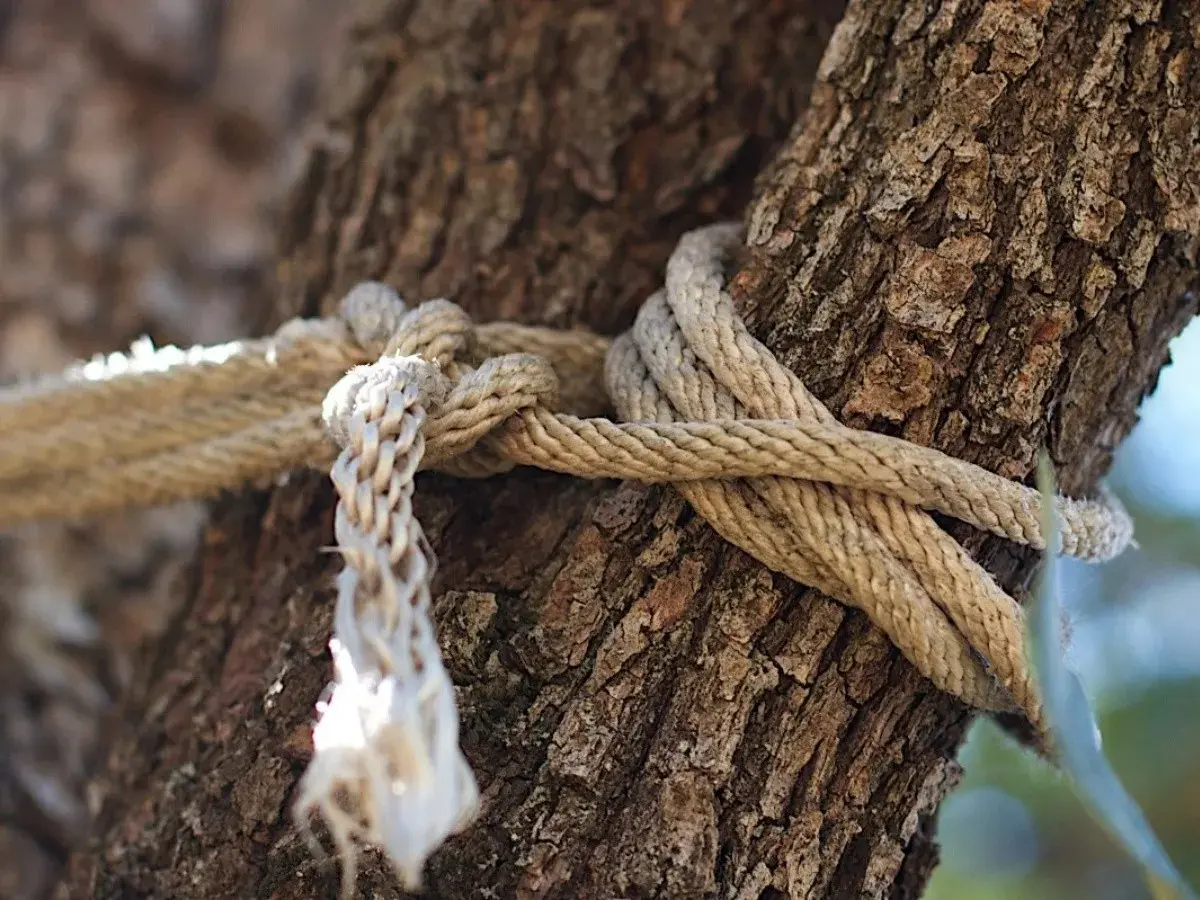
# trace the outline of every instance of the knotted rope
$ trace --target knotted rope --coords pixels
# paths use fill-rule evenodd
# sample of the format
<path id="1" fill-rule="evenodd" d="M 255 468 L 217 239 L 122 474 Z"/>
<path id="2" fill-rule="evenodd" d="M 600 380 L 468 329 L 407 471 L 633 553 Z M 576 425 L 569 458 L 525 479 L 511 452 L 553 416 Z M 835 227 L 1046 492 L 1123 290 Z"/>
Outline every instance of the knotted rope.
<path id="1" fill-rule="evenodd" d="M 474 326 L 457 306 L 439 299 L 409 311 L 390 288 L 362 283 L 345 298 L 341 317 L 288 323 L 269 339 L 187 351 L 139 348 L 0 394 L 0 523 L 87 514 L 208 495 L 305 465 L 329 467 L 338 496 L 336 535 L 342 558 L 332 644 L 336 679 L 314 730 L 315 755 L 301 785 L 297 811 L 320 810 L 346 859 L 351 884 L 355 840 L 381 845 L 407 883 L 416 884 L 427 855 L 475 815 L 476 782 L 459 748 L 453 689 L 439 654 L 429 613 L 433 557 L 412 510 L 413 477 L 423 467 L 479 478 L 526 464 L 580 476 L 671 483 L 721 535 L 773 569 L 864 611 L 933 684 L 982 709 L 1019 710 L 1043 733 L 1045 722 L 1025 651 L 1021 608 L 925 512 L 934 509 L 1015 541 L 1043 548 L 1038 492 L 931 449 L 843 426 L 742 324 L 723 285 L 723 264 L 742 239 L 738 226 L 717 225 L 684 236 L 668 263 L 665 288 L 645 302 L 631 331 L 616 339 L 502 323 Z M 1090 560 L 1110 559 L 1131 543 L 1132 524 L 1115 499 L 1057 499 L 1063 553 Z"/>

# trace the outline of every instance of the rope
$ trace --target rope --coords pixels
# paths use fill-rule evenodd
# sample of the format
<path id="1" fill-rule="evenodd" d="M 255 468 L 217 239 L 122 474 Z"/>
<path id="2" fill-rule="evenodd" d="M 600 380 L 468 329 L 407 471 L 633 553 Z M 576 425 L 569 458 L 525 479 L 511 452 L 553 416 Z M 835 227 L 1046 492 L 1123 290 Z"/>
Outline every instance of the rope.
<path id="1" fill-rule="evenodd" d="M 1021 711 L 1045 738 L 1043 712 L 1025 650 L 1021 608 L 928 514 L 936 510 L 1022 544 L 1045 548 L 1038 492 L 930 448 L 844 426 L 743 326 L 723 285 L 723 266 L 742 239 L 738 226 L 718 224 L 683 236 L 667 266 L 665 289 L 645 301 L 631 331 L 611 342 L 591 334 L 502 323 L 475 326 L 455 304 L 437 299 L 410 311 L 387 286 L 364 282 L 346 296 L 339 318 L 288 322 L 272 338 L 194 350 L 139 348 L 0 394 L 0 523 L 88 516 L 117 509 L 207 496 L 300 466 L 328 467 L 338 495 L 335 536 L 346 566 L 339 578 L 333 640 L 335 683 L 314 730 L 315 756 L 302 782 L 297 811 L 322 813 L 353 877 L 353 846 L 363 840 L 383 847 L 407 885 L 416 885 L 426 856 L 473 817 L 479 800 L 473 776 L 459 749 L 457 711 L 429 618 L 432 555 L 412 511 L 413 476 L 423 468 L 482 478 L 525 464 L 583 477 L 672 483 L 717 532 L 769 567 L 864 611 L 932 684 L 981 709 Z M 1132 523 L 1114 498 L 1056 500 L 1063 552 L 1092 562 L 1114 557 L 1132 541 Z"/>

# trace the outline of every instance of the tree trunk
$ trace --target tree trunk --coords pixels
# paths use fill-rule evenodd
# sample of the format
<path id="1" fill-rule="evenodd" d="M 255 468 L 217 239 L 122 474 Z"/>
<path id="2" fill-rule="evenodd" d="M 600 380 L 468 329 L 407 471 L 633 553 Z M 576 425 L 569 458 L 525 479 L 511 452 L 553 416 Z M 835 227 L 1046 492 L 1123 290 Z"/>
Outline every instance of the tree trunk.
<path id="1" fill-rule="evenodd" d="M 278 318 L 330 309 L 356 280 L 379 277 L 414 301 L 447 294 L 476 315 L 618 330 L 659 282 L 666 257 L 682 230 L 748 210 L 751 250 L 734 280 L 735 298 L 752 328 L 843 420 L 935 446 L 1018 479 L 1029 475 L 1038 446 L 1048 444 L 1068 492 L 1092 488 L 1166 358 L 1166 343 L 1194 311 L 1200 224 L 1198 15 L 1185 4 L 1060 2 L 854 2 L 832 36 L 802 115 L 830 10 L 820 4 L 687 2 L 372 4 L 330 108 L 328 138 L 312 158 L 283 235 Z M 464 748 L 485 793 L 481 819 L 432 858 L 427 886 L 434 897 L 917 897 L 936 858 L 931 817 L 958 773 L 953 758 L 970 713 L 921 679 L 864 617 L 766 570 L 716 537 L 670 489 L 591 483 L 523 470 L 485 483 L 422 476 L 417 511 L 439 555 L 436 613 L 445 659 L 459 689 Z M 196 565 L 187 613 L 149 665 L 110 763 L 105 814 L 92 848 L 73 863 L 73 896 L 313 898 L 335 894 L 337 867 L 312 860 L 286 810 L 309 754 L 313 703 L 331 675 L 327 649 L 332 604 L 331 491 L 319 474 L 220 504 Z M 957 527 L 956 533 L 1011 590 L 1028 579 L 1035 555 Z M 388 867 L 373 855 L 358 878 L 363 897 L 400 895 Z M 795 128 L 751 192 L 753 173 L 798 116 Z"/>

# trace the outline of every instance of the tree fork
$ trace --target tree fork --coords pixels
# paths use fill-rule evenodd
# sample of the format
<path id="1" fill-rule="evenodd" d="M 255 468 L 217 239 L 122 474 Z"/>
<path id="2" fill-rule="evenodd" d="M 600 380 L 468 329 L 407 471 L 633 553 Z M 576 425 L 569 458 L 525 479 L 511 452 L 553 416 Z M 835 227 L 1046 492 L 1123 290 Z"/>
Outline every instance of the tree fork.
<path id="1" fill-rule="evenodd" d="M 751 248 L 732 286 L 748 324 L 846 423 L 893 432 L 1022 479 L 1047 444 L 1069 493 L 1092 488 L 1166 358 L 1166 344 L 1195 311 L 1200 220 L 1198 17 L 1186 4 L 1050 2 L 852 3 L 826 48 L 806 112 L 813 65 L 833 11 L 819 5 L 697 3 L 372 3 L 329 107 L 329 136 L 313 156 L 284 230 L 277 318 L 328 310 L 360 278 L 386 279 L 413 302 L 447 294 L 476 315 L 619 330 L 660 280 L 667 253 L 682 230 L 744 211 L 756 166 L 800 119 L 755 187 L 747 214 Z M 722 543 L 670 489 L 589 483 L 526 471 L 477 483 L 423 475 L 417 509 L 441 561 L 435 602 L 441 644 L 460 693 L 465 749 L 485 792 L 482 818 L 431 860 L 428 887 L 436 897 L 851 897 L 917 896 L 935 862 L 931 818 L 957 771 L 953 758 L 970 714 L 920 678 L 863 616 L 772 573 Z M 273 490 L 220 503 L 198 559 L 185 615 L 149 661 L 103 787 L 107 801 L 95 840 L 72 864 L 72 896 L 325 897 L 337 889 L 337 867 L 313 861 L 287 814 L 291 794 L 309 754 L 313 703 L 326 683 L 334 559 L 320 552 L 331 534 L 332 491 L 311 473 Z M 1031 575 L 1035 555 L 957 527 L 956 534 L 1013 591 Z M 372 854 L 359 877 L 364 895 L 399 896 L 392 873 Z"/>

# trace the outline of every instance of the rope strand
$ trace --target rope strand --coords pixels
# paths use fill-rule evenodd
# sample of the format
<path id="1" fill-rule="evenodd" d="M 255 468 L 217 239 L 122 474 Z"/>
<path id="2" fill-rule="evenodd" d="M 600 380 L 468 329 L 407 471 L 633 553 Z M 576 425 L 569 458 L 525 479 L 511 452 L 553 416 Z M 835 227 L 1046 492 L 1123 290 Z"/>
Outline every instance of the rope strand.
<path id="1" fill-rule="evenodd" d="M 297 813 L 321 812 L 346 860 L 346 885 L 353 885 L 355 842 L 381 845 L 407 885 L 416 886 L 426 857 L 472 818 L 479 800 L 474 778 L 458 746 L 458 716 L 429 615 L 432 555 L 412 511 L 413 475 L 421 467 L 481 478 L 525 464 L 581 477 L 672 483 L 717 532 L 769 567 L 862 610 L 933 684 L 980 708 L 1021 711 L 1044 736 L 1045 721 L 1025 650 L 1022 609 L 927 513 L 936 510 L 1022 544 L 1045 548 L 1038 492 L 930 448 L 844 426 L 743 326 L 724 287 L 723 265 L 742 239 L 738 226 L 717 225 L 684 235 L 668 263 L 665 288 L 645 301 L 631 330 L 612 341 L 591 334 L 503 323 L 475 326 L 457 305 L 437 299 L 410 311 L 386 285 L 364 282 L 344 299 L 341 317 L 288 323 L 269 339 L 191 350 L 139 348 L 0 394 L 0 524 L 67 518 L 207 496 L 306 465 L 329 470 L 338 495 L 336 534 L 343 560 L 332 641 L 336 683 L 314 730 L 315 755 L 301 785 Z M 1114 498 L 1055 500 L 1063 552 L 1092 562 L 1114 557 L 1132 542 L 1131 521 Z"/>

